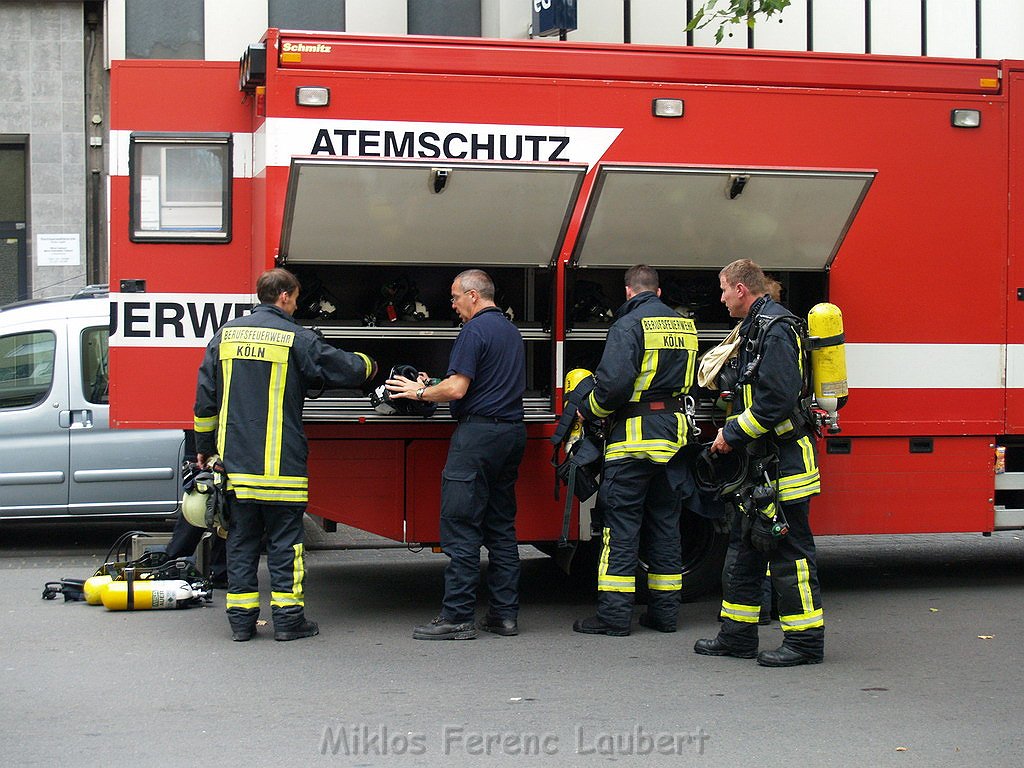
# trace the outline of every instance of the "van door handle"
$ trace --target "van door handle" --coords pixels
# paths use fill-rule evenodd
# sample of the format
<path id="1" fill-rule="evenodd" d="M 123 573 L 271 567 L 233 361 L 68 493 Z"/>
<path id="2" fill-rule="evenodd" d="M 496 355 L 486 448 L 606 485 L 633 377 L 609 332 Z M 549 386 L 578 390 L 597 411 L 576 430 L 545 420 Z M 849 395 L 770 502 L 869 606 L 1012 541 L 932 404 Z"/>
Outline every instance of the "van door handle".
<path id="1" fill-rule="evenodd" d="M 93 412 L 89 409 L 83 409 L 81 410 L 64 410 L 59 412 L 59 426 L 63 428 L 74 429 L 88 429 L 93 427 Z"/>

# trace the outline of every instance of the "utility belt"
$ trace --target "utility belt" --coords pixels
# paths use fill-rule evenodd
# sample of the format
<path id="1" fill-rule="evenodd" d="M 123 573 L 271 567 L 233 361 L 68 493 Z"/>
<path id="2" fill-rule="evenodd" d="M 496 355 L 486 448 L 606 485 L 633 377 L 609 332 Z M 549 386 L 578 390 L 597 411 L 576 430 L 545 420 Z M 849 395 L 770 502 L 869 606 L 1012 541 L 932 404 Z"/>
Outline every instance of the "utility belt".
<path id="1" fill-rule="evenodd" d="M 489 416 L 485 416 L 474 414 L 467 414 L 469 415 L 460 416 L 457 420 L 460 424 L 465 423 L 507 424 L 517 424 L 522 422 L 522 419 L 505 419 Z"/>
<path id="2" fill-rule="evenodd" d="M 653 400 L 628 403 L 615 411 L 615 420 L 662 413 L 686 413 L 686 404 L 682 398 L 671 398 L 663 400 Z"/>

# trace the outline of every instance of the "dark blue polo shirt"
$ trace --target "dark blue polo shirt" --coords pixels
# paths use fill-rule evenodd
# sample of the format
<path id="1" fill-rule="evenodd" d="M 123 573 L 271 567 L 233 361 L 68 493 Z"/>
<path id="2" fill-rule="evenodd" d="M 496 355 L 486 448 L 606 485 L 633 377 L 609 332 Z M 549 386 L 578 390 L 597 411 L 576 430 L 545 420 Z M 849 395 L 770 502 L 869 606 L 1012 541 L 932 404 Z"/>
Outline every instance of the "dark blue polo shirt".
<path id="1" fill-rule="evenodd" d="M 471 381 L 466 394 L 461 400 L 451 401 L 450 408 L 453 417 L 458 418 L 470 415 L 486 416 L 509 421 L 523 420 L 523 407 L 522 398 L 525 391 L 525 356 L 523 338 L 518 330 L 497 307 L 489 307 L 479 312 L 464 325 L 456 340 L 450 356 L 448 376 L 457 373 L 467 376 Z"/>

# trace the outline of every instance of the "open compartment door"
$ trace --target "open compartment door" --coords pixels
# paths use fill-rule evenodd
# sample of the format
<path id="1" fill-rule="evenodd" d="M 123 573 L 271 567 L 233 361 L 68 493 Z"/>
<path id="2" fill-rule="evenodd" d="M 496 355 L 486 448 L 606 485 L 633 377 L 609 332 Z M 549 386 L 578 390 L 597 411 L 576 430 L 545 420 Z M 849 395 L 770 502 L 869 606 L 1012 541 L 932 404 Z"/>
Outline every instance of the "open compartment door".
<path id="1" fill-rule="evenodd" d="M 401 264 L 549 266 L 559 252 L 587 166 L 583 164 L 477 163 L 327 159 L 310 157 L 293 159 L 290 170 L 279 257 L 289 264 Z"/>
<path id="2" fill-rule="evenodd" d="M 627 267 L 638 262 L 660 267 L 717 270 L 735 259 L 750 258 L 766 269 L 823 270 L 832 262 L 874 178 L 874 171 L 852 171 L 652 166 L 602 164 L 599 168 L 573 255 L 573 264 L 591 267 Z"/>

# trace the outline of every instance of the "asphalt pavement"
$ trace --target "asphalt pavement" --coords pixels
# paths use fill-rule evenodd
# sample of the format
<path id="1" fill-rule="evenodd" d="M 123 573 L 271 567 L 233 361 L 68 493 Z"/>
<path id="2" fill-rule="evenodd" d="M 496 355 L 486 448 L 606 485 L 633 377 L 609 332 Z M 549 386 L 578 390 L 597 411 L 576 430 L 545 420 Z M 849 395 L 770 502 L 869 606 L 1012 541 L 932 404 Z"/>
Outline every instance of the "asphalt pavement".
<path id="1" fill-rule="evenodd" d="M 423 642 L 411 639 L 412 626 L 436 615 L 445 557 L 402 550 L 312 550 L 307 557 L 307 610 L 323 633 L 309 640 L 274 642 L 269 624 L 249 643 L 231 643 L 221 591 L 207 607 L 116 614 L 101 607 L 39 599 L 45 581 L 91 575 L 121 527 L 0 524 L 0 608 L 4 617 L 0 670 L 3 765 L 16 766 L 286 766 L 674 765 L 717 766 L 1018 766 L 1024 746 L 1019 717 L 1024 702 L 1021 597 L 1024 586 L 1024 544 L 1021 534 L 821 538 L 818 547 L 828 636 L 824 665 L 768 670 L 748 660 L 693 655 L 693 641 L 716 633 L 717 599 L 683 605 L 676 635 L 638 628 L 625 639 L 573 634 L 572 619 L 593 613 L 593 597 L 572 589 L 552 561 L 525 547 L 519 637 L 481 635 L 474 641 Z M 762 629 L 762 648 L 776 647 L 782 634 L 776 623 Z M 312 535 L 312 545 L 331 546 L 347 533 Z"/>

